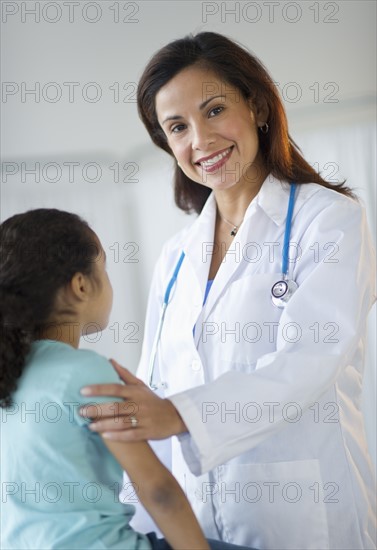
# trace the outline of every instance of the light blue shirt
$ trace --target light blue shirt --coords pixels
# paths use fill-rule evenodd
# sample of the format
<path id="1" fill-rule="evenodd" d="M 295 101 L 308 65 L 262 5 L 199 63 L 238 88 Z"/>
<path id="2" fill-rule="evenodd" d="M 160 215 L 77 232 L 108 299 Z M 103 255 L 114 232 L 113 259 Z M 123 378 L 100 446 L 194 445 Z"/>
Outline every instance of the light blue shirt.
<path id="1" fill-rule="evenodd" d="M 207 282 L 206 286 L 204 299 L 203 304 L 203 306 L 206 302 L 209 292 L 214 281 L 213 279 L 209 279 Z"/>
<path id="2" fill-rule="evenodd" d="M 86 398 L 80 395 L 80 388 L 90 384 L 119 382 L 119 378 L 109 362 L 103 357 L 91 351 L 75 349 L 66 344 L 50 340 L 34 342 L 25 367 L 13 397 L 14 405 L 7 409 L 1 409 L 2 429 L 1 475 L 2 479 L 2 549 L 125 549 L 129 550 L 150 549 L 151 545 L 146 536 L 137 533 L 128 525 L 135 511 L 133 504 L 122 504 L 118 497 L 122 482 L 122 469 L 105 446 L 100 436 L 87 428 L 88 421 L 78 414 L 78 406 L 91 402 L 115 401 L 113 398 Z M 129 502 L 132 493 L 137 502 L 136 490 L 131 484 L 126 490 Z"/>

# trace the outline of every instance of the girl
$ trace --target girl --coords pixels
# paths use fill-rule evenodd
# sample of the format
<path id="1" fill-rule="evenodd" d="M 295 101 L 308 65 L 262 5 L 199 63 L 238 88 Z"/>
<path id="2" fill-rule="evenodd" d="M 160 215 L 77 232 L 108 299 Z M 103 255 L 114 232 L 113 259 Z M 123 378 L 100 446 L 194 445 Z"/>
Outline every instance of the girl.
<path id="1" fill-rule="evenodd" d="M 177 548 L 208 549 L 208 544 L 181 489 L 173 477 L 158 460 L 146 442 L 128 444 L 106 441 L 86 428 L 87 424 L 77 412 L 77 407 L 90 401 L 79 394 L 83 384 L 119 380 L 107 359 L 91 351 L 77 349 L 81 334 L 104 330 L 107 325 L 112 303 L 112 288 L 106 271 L 105 254 L 97 237 L 85 222 L 76 215 L 53 209 L 39 209 L 11 217 L 0 226 L 0 318 L 2 334 L 0 348 L 1 365 L 0 386 L 3 443 L 2 452 L 3 505 L 5 513 L 2 524 L 2 548 L 123 549 Z M 128 488 L 139 498 L 166 536 L 166 540 L 157 540 L 154 534 L 146 535 L 135 532 L 129 525 L 134 509 L 132 505 L 119 503 L 118 498 L 123 467 L 132 481 Z M 211 548 L 224 548 L 215 544 Z"/>

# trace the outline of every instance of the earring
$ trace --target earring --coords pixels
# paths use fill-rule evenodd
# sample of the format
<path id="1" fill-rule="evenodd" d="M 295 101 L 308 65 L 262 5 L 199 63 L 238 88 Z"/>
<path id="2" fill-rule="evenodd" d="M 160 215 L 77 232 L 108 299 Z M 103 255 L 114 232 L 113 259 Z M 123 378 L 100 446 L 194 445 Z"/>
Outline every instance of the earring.
<path id="1" fill-rule="evenodd" d="M 269 130 L 269 126 L 267 122 L 265 124 L 259 127 L 259 129 L 263 134 L 267 134 Z"/>

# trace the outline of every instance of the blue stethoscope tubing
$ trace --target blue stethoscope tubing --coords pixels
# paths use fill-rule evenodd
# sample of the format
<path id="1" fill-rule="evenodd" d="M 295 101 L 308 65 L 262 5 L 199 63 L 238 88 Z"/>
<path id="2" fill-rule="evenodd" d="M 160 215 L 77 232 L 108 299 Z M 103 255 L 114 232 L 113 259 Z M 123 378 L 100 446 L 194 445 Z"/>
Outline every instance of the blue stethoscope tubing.
<path id="1" fill-rule="evenodd" d="M 272 303 L 276 306 L 281 308 L 284 307 L 298 286 L 296 282 L 288 279 L 289 263 L 289 249 L 291 229 L 296 189 L 297 185 L 291 182 L 289 199 L 286 220 L 284 239 L 282 255 L 282 279 L 276 282 L 271 289 L 271 293 Z M 166 289 L 159 321 L 152 347 L 148 370 L 148 380 L 149 386 L 153 391 L 162 388 L 167 388 L 167 382 L 153 383 L 153 376 L 158 347 L 164 323 L 166 311 L 168 306 L 171 292 L 177 280 L 178 275 L 186 253 L 182 251 L 171 278 Z"/>
<path id="2" fill-rule="evenodd" d="M 292 219 L 293 215 L 295 195 L 296 189 L 296 184 L 292 183 L 290 186 L 290 193 L 288 207 L 287 211 L 285 232 L 284 239 L 282 255 L 282 273 L 284 277 L 288 275 L 289 248 Z"/>
<path id="3" fill-rule="evenodd" d="M 166 382 L 161 382 L 158 384 L 153 384 L 153 376 L 154 366 L 157 354 L 157 350 L 160 339 L 165 317 L 166 310 L 168 305 L 171 291 L 176 281 L 183 261 L 186 254 L 182 251 L 179 259 L 176 265 L 172 276 L 167 286 L 164 297 L 163 304 L 159 321 L 151 352 L 149 367 L 148 372 L 148 379 L 149 387 L 154 390 L 161 388 L 166 388 L 167 386 Z"/>
<path id="4" fill-rule="evenodd" d="M 291 182 L 290 187 L 290 192 L 287 212 L 285 230 L 282 257 L 282 279 L 276 282 L 271 289 L 271 298 L 273 305 L 283 309 L 291 297 L 298 287 L 297 283 L 288 277 L 289 265 L 289 250 L 291 229 L 295 198 L 295 194 L 297 185 Z"/>

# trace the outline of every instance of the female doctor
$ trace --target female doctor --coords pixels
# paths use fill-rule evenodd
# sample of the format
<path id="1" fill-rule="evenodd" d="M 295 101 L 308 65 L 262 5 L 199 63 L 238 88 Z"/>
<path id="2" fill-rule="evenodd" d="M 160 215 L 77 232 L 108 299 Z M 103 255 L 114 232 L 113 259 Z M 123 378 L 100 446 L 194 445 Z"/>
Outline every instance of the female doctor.
<path id="1" fill-rule="evenodd" d="M 154 273 L 147 312 L 144 341 L 138 375 L 144 382 L 114 363 L 126 385 L 91 386 L 92 395 L 123 396 L 126 405 L 114 419 L 114 407 L 105 404 L 91 427 L 113 438 L 131 441 L 178 436 L 172 440 L 172 470 L 185 490 L 207 536 L 262 549 L 375 549 L 374 477 L 367 448 L 360 404 L 367 313 L 374 302 L 373 251 L 364 211 L 344 183 L 336 185 L 325 181 L 303 158 L 288 132 L 286 117 L 276 87 L 262 64 L 241 46 L 216 33 L 206 32 L 174 41 L 156 53 L 147 66 L 139 82 L 137 108 L 154 143 L 175 158 L 175 198 L 178 208 L 199 213 L 195 221 L 165 244 Z M 164 388 L 165 399 L 155 392 L 155 388 Z"/>

